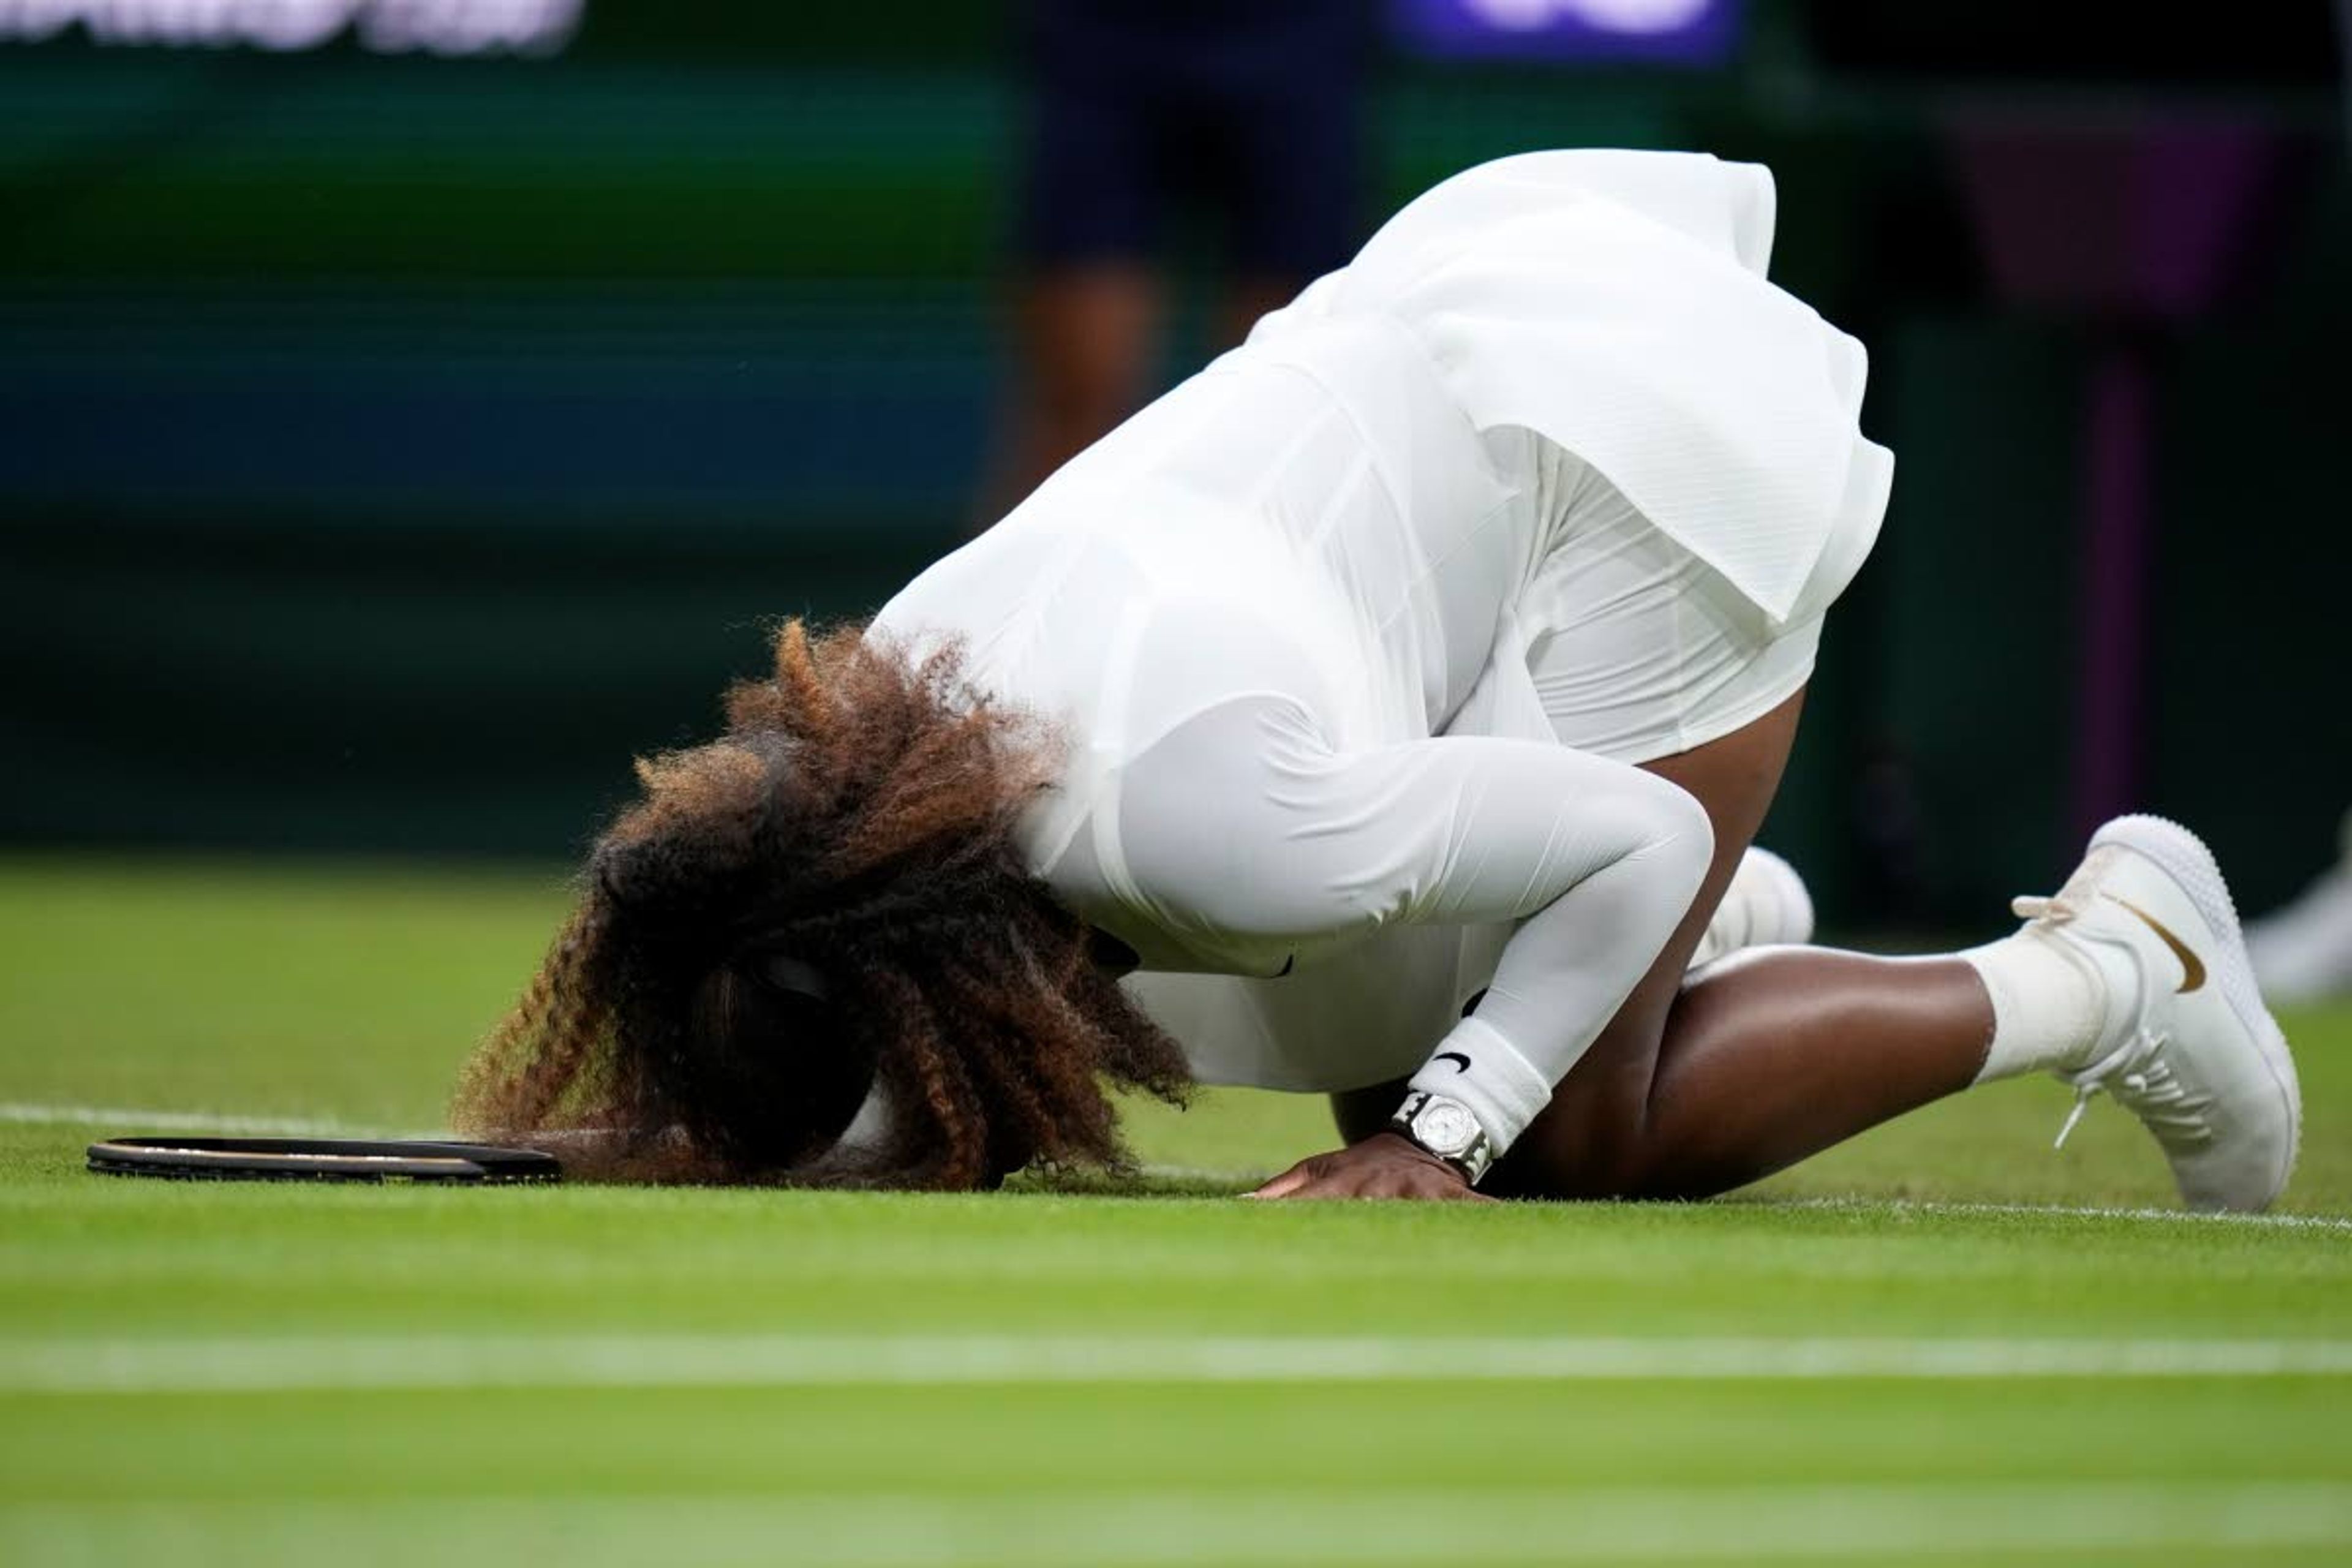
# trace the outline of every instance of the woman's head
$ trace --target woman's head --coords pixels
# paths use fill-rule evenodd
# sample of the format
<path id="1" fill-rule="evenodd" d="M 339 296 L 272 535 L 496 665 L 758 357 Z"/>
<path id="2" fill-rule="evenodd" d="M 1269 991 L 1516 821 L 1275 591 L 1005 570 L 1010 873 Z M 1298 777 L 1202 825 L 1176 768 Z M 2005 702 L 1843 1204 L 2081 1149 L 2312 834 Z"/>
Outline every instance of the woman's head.
<path id="1" fill-rule="evenodd" d="M 1029 874 L 1014 833 L 1022 811 L 1054 775 L 1055 739 L 1034 721 L 985 700 L 962 682 L 953 649 L 919 660 L 849 628 L 813 639 L 795 620 L 778 637 L 774 677 L 733 687 L 718 742 L 639 762 L 640 796 L 605 831 L 587 862 L 583 896 L 516 1009 L 474 1055 L 456 1095 L 455 1124 L 473 1135 L 514 1137 L 565 1130 L 593 1169 L 647 1179 L 835 1182 L 954 1188 L 982 1185 L 1029 1163 L 1115 1164 L 1123 1157 L 1103 1080 L 1177 1099 L 1187 1082 L 1180 1053 L 1090 959 L 1088 930 Z M 839 1137 L 873 1092 L 889 1110 L 877 1137 L 846 1147 Z"/>

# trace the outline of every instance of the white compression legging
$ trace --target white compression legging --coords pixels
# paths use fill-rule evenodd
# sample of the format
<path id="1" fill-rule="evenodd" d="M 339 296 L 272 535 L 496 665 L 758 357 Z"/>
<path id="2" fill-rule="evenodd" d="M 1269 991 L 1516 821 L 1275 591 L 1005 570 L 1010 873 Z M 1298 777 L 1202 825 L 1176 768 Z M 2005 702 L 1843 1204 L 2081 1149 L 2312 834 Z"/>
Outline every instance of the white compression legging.
<path id="1" fill-rule="evenodd" d="M 1229 699 L 1189 717 L 1127 762 L 1117 795 L 1117 834 L 1080 833 L 1048 878 L 1085 906 L 1121 905 L 1209 959 L 1232 954 L 1240 971 L 1286 947 L 1311 952 L 1392 923 L 1462 925 L 1518 921 L 1484 998 L 1434 1048 L 1417 1082 L 1469 1103 L 1499 1147 L 1521 1131 L 1617 1011 L 1689 908 L 1712 859 L 1711 826 L 1698 802 L 1671 783 L 1626 764 L 1544 742 L 1470 736 L 1412 741 L 1356 751 L 1333 749 L 1303 703 L 1266 693 Z"/>

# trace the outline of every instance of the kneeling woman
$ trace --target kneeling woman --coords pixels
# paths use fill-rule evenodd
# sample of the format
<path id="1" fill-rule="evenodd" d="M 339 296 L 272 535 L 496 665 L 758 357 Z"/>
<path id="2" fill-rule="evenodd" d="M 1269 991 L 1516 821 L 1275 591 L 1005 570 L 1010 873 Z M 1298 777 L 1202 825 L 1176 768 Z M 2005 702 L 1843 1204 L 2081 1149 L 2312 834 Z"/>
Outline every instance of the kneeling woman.
<path id="1" fill-rule="evenodd" d="M 2008 939 L 1950 958 L 1896 960 L 1774 944 L 1685 973 L 1699 951 L 1804 938 L 1802 885 L 1749 847 L 1787 757 L 1825 613 L 1868 553 L 1885 507 L 1892 459 L 1858 433 L 1862 350 L 1765 279 L 1773 192 L 1765 171 L 1691 155 L 1558 152 L 1489 163 L 1436 187 L 1222 359 L 1083 453 L 992 531 L 921 575 L 860 632 L 782 635 L 773 679 L 736 688 L 719 741 L 641 763 L 644 796 L 597 844 L 583 902 L 516 1012 L 478 1054 L 458 1092 L 459 1123 L 481 1134 L 583 1129 L 608 1169 L 646 1177 L 977 1187 L 1033 1162 L 1117 1164 L 1121 1151 L 1106 1083 L 1177 1099 L 1196 1080 L 1332 1094 L 1345 1142 L 1269 1182 L 1264 1196 L 1692 1195 L 1728 1189 L 1971 1082 L 2043 1068 L 2116 1096 L 2160 1139 L 2190 1204 L 2257 1208 L 2285 1183 L 2298 1120 L 2293 1064 L 2254 988 L 2221 876 L 2194 837 L 2149 817 L 2111 823 L 2067 887 Z"/>

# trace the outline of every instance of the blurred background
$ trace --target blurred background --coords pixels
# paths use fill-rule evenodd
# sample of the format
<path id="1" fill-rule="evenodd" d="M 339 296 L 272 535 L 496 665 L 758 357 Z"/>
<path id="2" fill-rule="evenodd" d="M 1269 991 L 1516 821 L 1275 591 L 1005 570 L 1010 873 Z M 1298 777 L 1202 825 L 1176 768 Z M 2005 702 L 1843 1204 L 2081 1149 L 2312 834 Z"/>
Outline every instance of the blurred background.
<path id="1" fill-rule="evenodd" d="M 0 838 L 9 846 L 544 858 L 572 854 L 626 787 L 630 754 L 706 734 L 724 680 L 759 667 L 777 616 L 856 616 L 1013 500 L 1060 452 L 1192 368 L 1418 189 L 1483 158 L 1549 145 L 1692 148 L 1771 164 L 1781 192 L 1775 278 L 1870 346 L 1869 430 L 1899 456 L 1885 540 L 1832 625 L 1792 776 L 1767 838 L 1797 860 L 1837 924 L 1980 924 L 2073 860 L 2084 826 L 2126 805 L 2179 814 L 2212 839 L 2253 909 L 2284 900 L 2328 860 L 2352 784 L 2342 629 L 2352 537 L 2341 476 L 2352 426 L 2352 180 L 2347 180 L 2346 18 L 2329 0 L 2208 7 L 2002 0 L 1128 0 L 779 5 L 754 0 L 0 0 Z"/>

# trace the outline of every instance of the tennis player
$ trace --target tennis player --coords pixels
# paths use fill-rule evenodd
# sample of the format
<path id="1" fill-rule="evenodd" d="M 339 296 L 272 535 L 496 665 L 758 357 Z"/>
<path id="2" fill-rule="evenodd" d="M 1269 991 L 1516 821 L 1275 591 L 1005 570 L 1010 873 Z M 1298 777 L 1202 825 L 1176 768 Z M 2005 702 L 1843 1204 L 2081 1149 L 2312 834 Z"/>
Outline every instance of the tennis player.
<path id="1" fill-rule="evenodd" d="M 2156 1135 L 2190 1205 L 2259 1209 L 2282 1190 L 2296 1152 L 2298 1090 L 2212 857 L 2182 828 L 2146 816 L 2109 823 L 2056 897 L 2020 901 L 2021 930 L 1953 956 L 1894 960 L 1801 946 L 1811 915 L 1793 872 L 1748 850 L 1788 755 L 1826 614 L 1869 552 L 1886 502 L 1892 458 L 1859 433 L 1864 352 L 1764 277 L 1775 201 L 1768 172 L 1701 156 L 1580 151 L 1504 159 L 1436 186 L 1231 352 L 1066 465 L 995 529 L 925 572 L 864 627 L 816 639 L 787 626 L 772 679 L 736 688 L 720 741 L 640 763 L 645 795 L 596 846 L 583 902 L 533 985 L 460 1085 L 459 1123 L 482 1133 L 598 1126 L 612 1167 L 641 1176 L 973 1187 L 1033 1162 L 1118 1163 L 1122 1152 L 1105 1082 L 1178 1099 L 1195 1081 L 1330 1094 L 1342 1138 L 1261 1187 L 1261 1197 L 1688 1196 L 1725 1191 L 1970 1084 L 2043 1069 L 2116 1098 Z"/>

